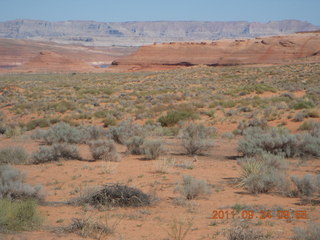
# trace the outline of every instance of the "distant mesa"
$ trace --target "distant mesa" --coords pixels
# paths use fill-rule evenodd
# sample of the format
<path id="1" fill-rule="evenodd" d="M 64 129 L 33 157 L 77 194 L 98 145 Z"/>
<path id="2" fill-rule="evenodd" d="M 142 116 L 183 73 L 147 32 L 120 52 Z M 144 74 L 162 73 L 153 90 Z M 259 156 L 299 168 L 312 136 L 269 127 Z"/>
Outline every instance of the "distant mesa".
<path id="1" fill-rule="evenodd" d="M 205 40 L 252 38 L 261 36 L 284 35 L 291 34 L 296 32 L 317 31 L 320 27 L 304 21 L 292 20 L 272 21 L 266 23 L 239 21 L 225 22 L 178 21 L 132 22 L 111 22 L 77 21 L 51 22 L 45 21 L 20 19 L 12 21 L 0 22 L 0 38 L 23 39 L 54 42 L 58 43 L 83 45 L 88 46 L 139 46 L 152 44 L 155 42 L 159 43 L 170 42 L 181 42 L 192 41 L 201 42 Z"/>

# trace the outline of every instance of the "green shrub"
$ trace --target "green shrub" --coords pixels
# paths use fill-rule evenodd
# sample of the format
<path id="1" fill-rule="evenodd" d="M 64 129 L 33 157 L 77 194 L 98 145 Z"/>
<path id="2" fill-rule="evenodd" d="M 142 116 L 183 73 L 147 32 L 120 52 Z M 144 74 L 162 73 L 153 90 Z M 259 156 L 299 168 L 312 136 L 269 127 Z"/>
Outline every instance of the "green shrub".
<path id="1" fill-rule="evenodd" d="M 185 199 L 190 200 L 202 195 L 208 195 L 212 193 L 211 188 L 206 181 L 202 180 L 199 180 L 193 177 L 188 175 L 184 175 L 181 183 L 179 183 L 175 190 L 176 191 L 180 193 Z"/>
<path id="2" fill-rule="evenodd" d="M 144 141 L 142 148 L 145 155 L 146 155 L 147 159 L 156 159 L 162 154 L 165 152 L 164 144 L 163 141 L 159 140 L 146 140 L 148 141 Z"/>
<path id="3" fill-rule="evenodd" d="M 120 160 L 120 157 L 118 153 L 117 152 L 115 144 L 113 140 L 98 140 L 90 142 L 89 141 L 89 145 L 91 153 L 94 159 L 96 160 L 100 159 L 106 161 L 115 161 L 115 162 Z"/>
<path id="4" fill-rule="evenodd" d="M 301 100 L 297 102 L 293 105 L 293 109 L 298 110 L 303 109 L 307 109 L 315 107 L 315 104 L 311 101 Z"/>
<path id="5" fill-rule="evenodd" d="M 6 233 L 10 232 L 19 231 L 28 231 L 36 229 L 41 225 L 43 219 L 38 210 L 37 209 L 37 205 L 34 200 L 16 201 L 12 201 L 8 199 L 0 199 L 0 232 Z"/>
<path id="6" fill-rule="evenodd" d="M 6 148 L 0 149 L 0 164 L 23 164 L 27 163 L 28 157 L 28 155 L 24 148 L 20 147 L 8 147 Z"/>
<path id="7" fill-rule="evenodd" d="M 20 170 L 10 167 L 12 166 L 6 165 L 0 165 L 0 199 L 2 198 L 15 199 L 27 199 L 31 198 L 41 200 L 43 199 L 43 195 L 41 195 L 41 192 L 42 186 L 38 185 L 37 186 L 33 186 L 24 183 L 25 178 L 25 174 L 23 174 Z"/>
<path id="8" fill-rule="evenodd" d="M 106 117 L 103 121 L 103 125 L 105 128 L 111 126 L 115 126 L 117 122 L 116 118 L 110 115 Z"/>
<path id="9" fill-rule="evenodd" d="M 158 122 L 160 122 L 161 126 L 165 127 L 169 127 L 173 126 L 179 122 L 180 121 L 189 120 L 193 119 L 193 120 L 198 118 L 199 117 L 195 114 L 191 112 L 185 111 L 170 111 L 172 112 L 168 112 L 166 116 L 163 116 L 158 119 Z"/>
<path id="10" fill-rule="evenodd" d="M 185 148 L 187 154 L 192 155 L 197 155 L 201 154 L 208 149 L 213 146 L 213 142 L 211 139 L 212 135 L 214 134 L 215 130 L 214 128 L 206 127 L 202 125 L 199 125 L 191 123 L 181 130 L 182 134 L 183 147 Z"/>
<path id="11" fill-rule="evenodd" d="M 33 159 L 33 163 L 37 164 L 55 161 L 57 161 L 62 158 L 65 159 L 75 159 L 80 160 L 82 159 L 79 153 L 77 146 L 65 144 L 54 144 L 50 146 L 40 146 L 40 148 L 38 152 L 33 153 L 32 157 Z"/>
<path id="12" fill-rule="evenodd" d="M 43 128 L 50 126 L 50 123 L 48 119 L 42 118 L 40 119 L 36 119 L 32 120 L 25 124 L 26 130 L 29 131 L 34 129 L 38 127 Z"/>
<path id="13" fill-rule="evenodd" d="M 71 102 L 63 101 L 56 103 L 51 106 L 51 108 L 53 108 L 56 112 L 65 113 L 67 111 L 75 110 L 76 108 L 76 104 Z"/>

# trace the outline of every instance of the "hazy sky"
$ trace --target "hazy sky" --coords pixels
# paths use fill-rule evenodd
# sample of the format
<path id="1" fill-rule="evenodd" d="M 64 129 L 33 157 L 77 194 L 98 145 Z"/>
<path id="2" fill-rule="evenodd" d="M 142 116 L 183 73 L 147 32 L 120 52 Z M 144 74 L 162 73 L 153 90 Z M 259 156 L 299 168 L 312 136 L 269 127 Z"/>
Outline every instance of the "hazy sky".
<path id="1" fill-rule="evenodd" d="M 320 26 L 320 0 L 190 0 L 97 0 L 0 0 L 0 21 L 19 19 L 24 18 L 31 19 L 55 21 L 74 20 L 90 20 L 111 22 L 132 21 L 182 20 L 217 21 L 230 21 L 239 20 L 265 22 L 274 20 L 295 19 L 308 21 L 316 25 Z"/>

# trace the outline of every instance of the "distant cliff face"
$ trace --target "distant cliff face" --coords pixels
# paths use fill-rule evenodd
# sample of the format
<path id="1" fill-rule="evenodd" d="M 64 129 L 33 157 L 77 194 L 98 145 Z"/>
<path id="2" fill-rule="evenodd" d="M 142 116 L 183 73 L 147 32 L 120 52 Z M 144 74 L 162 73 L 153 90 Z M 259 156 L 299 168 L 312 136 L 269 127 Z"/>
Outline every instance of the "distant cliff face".
<path id="1" fill-rule="evenodd" d="M 186 22 L 178 21 L 168 22 L 164 21 L 158 22 L 136 22 L 108 23 L 89 21 L 76 21 L 54 22 L 31 20 L 16 20 L 14 21 L 0 22 L 0 38 L 34 39 L 35 40 L 52 41 L 60 43 L 76 43 L 89 46 L 94 45 L 99 46 L 124 45 L 126 46 L 131 45 L 136 46 L 154 43 L 155 42 L 190 41 L 215 40 L 225 38 L 245 38 L 270 35 L 277 35 L 288 34 L 301 31 L 309 31 L 318 30 L 320 27 L 315 26 L 307 22 L 293 20 L 277 21 L 265 23 L 235 22 Z"/>

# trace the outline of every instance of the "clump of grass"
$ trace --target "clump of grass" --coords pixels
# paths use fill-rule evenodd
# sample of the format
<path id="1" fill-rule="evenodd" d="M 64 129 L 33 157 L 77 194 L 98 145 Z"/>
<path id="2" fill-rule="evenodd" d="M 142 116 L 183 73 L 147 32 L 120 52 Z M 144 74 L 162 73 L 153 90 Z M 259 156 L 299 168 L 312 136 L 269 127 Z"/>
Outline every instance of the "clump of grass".
<path id="1" fill-rule="evenodd" d="M 41 119 L 35 119 L 30 121 L 25 124 L 26 130 L 29 131 L 34 129 L 38 127 L 43 128 L 50 126 L 50 121 L 48 119 L 44 118 L 39 118 Z"/>
<path id="2" fill-rule="evenodd" d="M 117 122 L 116 118 L 111 115 L 108 115 L 103 121 L 103 125 L 104 127 L 115 126 Z"/>
<path id="3" fill-rule="evenodd" d="M 169 230 L 167 230 L 167 234 L 174 240 L 182 240 L 186 239 L 187 236 L 193 225 L 193 224 L 192 220 L 182 221 L 177 221 L 175 218 L 171 224 L 170 222 Z"/>
<path id="4" fill-rule="evenodd" d="M 166 156 L 164 157 L 160 157 L 160 159 L 159 160 L 155 162 L 155 172 L 158 173 L 168 173 L 169 169 L 169 167 L 173 167 L 175 164 L 175 160 L 172 158 L 170 158 Z"/>
<path id="5" fill-rule="evenodd" d="M 42 186 L 40 185 L 34 186 L 24 183 L 25 178 L 25 174 L 24 174 L 19 170 L 12 167 L 8 165 L 1 165 L 0 168 L 0 199 L 2 198 L 15 199 L 33 199 L 42 200 L 44 196 L 41 192 L 42 188 Z"/>
<path id="6" fill-rule="evenodd" d="M 89 141 L 89 145 L 91 153 L 95 161 L 100 159 L 106 161 L 116 161 L 114 162 L 120 161 L 120 157 L 118 153 L 117 152 L 115 144 L 113 140 L 98 140 L 90 142 Z"/>
<path id="7" fill-rule="evenodd" d="M 33 153 L 32 157 L 33 161 L 33 163 L 37 164 L 55 161 L 57 161 L 62 158 L 63 159 L 71 159 L 80 160 L 82 159 L 78 150 L 77 146 L 73 145 L 65 144 L 54 144 L 50 146 L 40 146 L 40 148 L 38 152 Z"/>
<path id="8" fill-rule="evenodd" d="M 144 141 L 143 146 L 142 146 L 144 154 L 145 154 L 147 159 L 156 159 L 160 157 L 160 155 L 164 153 L 165 151 L 164 144 L 162 140 L 146 140 L 148 141 Z"/>
<path id="9" fill-rule="evenodd" d="M 303 100 L 301 100 L 299 101 L 294 104 L 293 104 L 292 108 L 296 110 L 307 109 L 315 107 L 315 104 L 311 101 Z"/>
<path id="10" fill-rule="evenodd" d="M 227 239 L 230 240 L 263 240 L 268 239 L 271 237 L 266 234 L 264 234 L 261 230 L 250 227 L 246 222 L 236 222 L 229 230 L 227 234 Z"/>
<path id="11" fill-rule="evenodd" d="M 95 239 L 100 239 L 114 233 L 116 227 L 118 223 L 118 222 L 112 225 L 110 225 L 107 221 L 103 223 L 96 220 L 92 218 L 73 218 L 71 224 L 63 229 L 67 232 L 70 233 L 75 233 L 81 236 L 82 237 L 89 237 Z"/>
<path id="12" fill-rule="evenodd" d="M 317 135 L 317 131 L 318 132 L 320 133 L 320 123 L 312 120 L 308 121 L 306 121 L 302 124 L 299 126 L 298 130 L 303 131 L 310 131 L 313 135 Z"/>
<path id="13" fill-rule="evenodd" d="M 182 135 L 181 137 L 183 142 L 183 146 L 185 149 L 187 154 L 190 155 L 199 155 L 213 146 L 213 142 L 211 138 L 216 129 L 207 127 L 204 126 L 191 123 L 189 125 L 182 129 Z"/>
<path id="14" fill-rule="evenodd" d="M 37 204 L 34 200 L 28 199 L 30 200 L 18 201 L 12 201 L 8 199 L 0 199 L 0 232 L 4 233 L 8 233 L 18 231 L 27 231 L 34 230 L 40 227 L 43 221 L 43 218 L 37 209 Z"/>
<path id="15" fill-rule="evenodd" d="M 23 164 L 27 163 L 28 159 L 28 155 L 24 148 L 20 147 L 8 147 L 6 148 L 0 149 L 0 164 Z"/>
<path id="16" fill-rule="evenodd" d="M 314 222 L 310 222 L 307 226 L 308 227 L 303 228 L 299 227 L 295 227 L 294 230 L 295 235 L 293 236 L 293 240 L 318 240 L 320 235 L 320 225 Z"/>
<path id="17" fill-rule="evenodd" d="M 150 205 L 152 201 L 152 197 L 149 195 L 144 193 L 140 190 L 136 188 L 126 186 L 126 185 L 113 184 L 111 185 L 106 185 L 102 187 L 88 191 L 85 195 L 71 201 L 72 203 L 85 204 L 89 204 L 96 207 L 102 206 L 115 207 L 137 207 L 146 206 Z"/>
<path id="18" fill-rule="evenodd" d="M 161 116 L 158 120 L 159 123 L 160 121 L 161 126 L 166 127 L 171 127 L 178 123 L 178 122 L 186 120 L 193 120 L 198 118 L 198 117 L 195 113 L 187 111 L 169 111 L 166 116 Z"/>
<path id="19" fill-rule="evenodd" d="M 208 195 L 212 193 L 211 188 L 207 182 L 203 180 L 199 180 L 193 177 L 188 175 L 184 175 L 181 182 L 178 185 L 175 190 L 176 191 L 180 193 L 185 199 L 189 200 L 193 199 L 202 195 Z"/>

